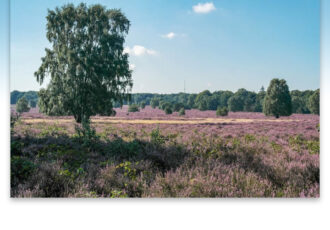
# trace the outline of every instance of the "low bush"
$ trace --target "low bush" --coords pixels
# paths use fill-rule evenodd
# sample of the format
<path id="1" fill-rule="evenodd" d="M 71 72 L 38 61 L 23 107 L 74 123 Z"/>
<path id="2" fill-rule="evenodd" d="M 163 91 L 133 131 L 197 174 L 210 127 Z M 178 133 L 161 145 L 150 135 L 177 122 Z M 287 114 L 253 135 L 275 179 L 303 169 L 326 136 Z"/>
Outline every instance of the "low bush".
<path id="1" fill-rule="evenodd" d="M 172 114 L 172 109 L 170 107 L 166 107 L 164 110 L 165 114 Z"/>
<path id="2" fill-rule="evenodd" d="M 216 113 L 217 116 L 227 116 L 228 115 L 228 111 L 227 107 L 221 107 L 223 108 L 219 107 L 218 106 Z"/>
<path id="3" fill-rule="evenodd" d="M 134 104 L 130 104 L 132 105 L 129 105 L 128 112 L 138 112 L 139 110 L 139 109 L 138 105 Z"/>
<path id="4" fill-rule="evenodd" d="M 11 186 L 15 186 L 27 179 L 31 176 L 34 171 L 36 167 L 34 164 L 34 163 L 27 159 L 19 156 L 12 156 L 11 159 Z"/>

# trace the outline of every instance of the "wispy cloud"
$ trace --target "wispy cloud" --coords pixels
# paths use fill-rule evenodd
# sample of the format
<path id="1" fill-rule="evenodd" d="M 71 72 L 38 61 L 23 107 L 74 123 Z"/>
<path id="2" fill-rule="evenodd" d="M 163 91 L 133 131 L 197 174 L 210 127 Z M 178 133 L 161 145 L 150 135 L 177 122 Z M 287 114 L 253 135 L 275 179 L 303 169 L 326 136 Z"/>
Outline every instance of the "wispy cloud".
<path id="1" fill-rule="evenodd" d="M 155 55 L 158 53 L 154 50 L 148 49 L 142 46 L 138 45 L 134 45 L 133 48 L 127 47 L 124 48 L 124 53 L 127 53 L 134 56 L 153 55 Z"/>
<path id="2" fill-rule="evenodd" d="M 206 3 L 199 3 L 196 5 L 195 5 L 192 7 L 194 12 L 200 14 L 205 14 L 215 10 L 216 9 L 213 3 L 214 2 L 210 2 Z"/>
<path id="3" fill-rule="evenodd" d="M 178 35 L 173 32 L 171 32 L 169 33 L 161 36 L 164 38 L 171 39 L 172 39 Z"/>
<path id="4" fill-rule="evenodd" d="M 177 37 L 185 37 L 188 35 L 184 33 L 179 33 L 169 32 L 169 33 L 161 35 L 159 35 L 163 38 L 171 40 Z"/>

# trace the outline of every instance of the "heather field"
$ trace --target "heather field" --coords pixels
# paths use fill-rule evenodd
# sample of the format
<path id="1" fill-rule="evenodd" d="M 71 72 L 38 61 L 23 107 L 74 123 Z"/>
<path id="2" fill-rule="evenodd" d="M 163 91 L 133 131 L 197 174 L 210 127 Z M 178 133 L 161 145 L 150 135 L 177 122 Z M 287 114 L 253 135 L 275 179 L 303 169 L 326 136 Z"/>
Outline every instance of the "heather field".
<path id="1" fill-rule="evenodd" d="M 32 109 L 21 117 L 13 126 L 11 132 L 11 196 L 16 197 L 185 197 L 319 197 L 319 155 L 320 151 L 319 132 L 319 116 L 308 114 L 295 114 L 277 119 L 265 116 L 261 113 L 231 112 L 226 117 L 217 117 L 215 111 L 186 110 L 186 115 L 180 116 L 176 112 L 167 116 L 164 111 L 147 106 L 139 112 L 128 113 L 126 105 L 121 109 L 116 109 L 116 116 L 112 117 L 95 116 L 91 118 L 93 128 L 88 139 L 76 133 L 74 119 L 70 117 L 50 117 L 40 114 L 37 109 Z"/>

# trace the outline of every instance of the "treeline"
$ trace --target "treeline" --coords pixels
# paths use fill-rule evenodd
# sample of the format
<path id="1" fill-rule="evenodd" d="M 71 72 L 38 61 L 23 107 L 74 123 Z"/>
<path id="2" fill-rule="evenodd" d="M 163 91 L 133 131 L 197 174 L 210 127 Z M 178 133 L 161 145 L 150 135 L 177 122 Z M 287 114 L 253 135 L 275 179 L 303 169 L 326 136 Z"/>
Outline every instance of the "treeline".
<path id="1" fill-rule="evenodd" d="M 165 94 L 139 93 L 131 94 L 131 100 L 124 100 L 124 105 L 132 105 L 132 104 L 144 107 L 144 106 L 149 105 L 155 108 L 165 109 L 167 107 L 171 108 L 174 111 L 178 111 L 182 108 L 187 109 L 197 109 L 202 111 L 209 110 L 216 110 L 219 108 L 228 108 L 229 111 L 236 112 L 240 111 L 249 112 L 262 112 L 263 108 L 263 102 L 266 92 L 263 86 L 258 93 L 244 89 L 239 89 L 234 93 L 230 91 L 216 91 L 212 93 L 208 90 L 203 91 L 198 94 L 179 93 L 175 94 Z M 290 92 L 292 104 L 292 113 L 308 114 L 312 113 L 309 104 L 310 99 L 317 90 L 308 90 L 302 91 L 298 90 L 294 90 Z M 24 96 L 27 100 L 31 108 L 34 107 L 38 100 L 38 91 L 32 91 L 24 92 L 14 91 L 11 94 L 11 104 L 16 104 L 19 99 Z M 114 107 L 120 107 L 120 103 L 115 103 Z"/>
<path id="2" fill-rule="evenodd" d="M 258 93 L 244 89 L 240 89 L 234 93 L 230 91 L 216 91 L 212 93 L 208 90 L 206 90 L 198 94 L 179 93 L 177 94 L 156 94 L 144 93 L 132 94 L 130 102 L 125 101 L 125 104 L 147 105 L 151 105 L 153 108 L 158 107 L 162 109 L 170 104 L 174 111 L 176 111 L 182 107 L 185 109 L 198 109 L 202 111 L 207 110 L 216 110 L 219 108 L 228 108 L 229 111 L 236 112 L 240 111 L 249 112 L 263 112 L 263 103 L 266 93 L 266 92 L 263 86 Z M 317 90 L 307 90 L 303 91 L 297 90 L 290 91 L 292 106 L 292 113 L 308 114 L 312 113 L 310 107 L 310 99 Z"/>
<path id="3" fill-rule="evenodd" d="M 25 97 L 30 107 L 34 108 L 35 107 L 36 107 L 38 100 L 38 92 L 36 91 L 32 91 L 22 92 L 15 90 L 11 92 L 10 99 L 10 104 L 17 104 L 18 100 L 21 98 Z"/>

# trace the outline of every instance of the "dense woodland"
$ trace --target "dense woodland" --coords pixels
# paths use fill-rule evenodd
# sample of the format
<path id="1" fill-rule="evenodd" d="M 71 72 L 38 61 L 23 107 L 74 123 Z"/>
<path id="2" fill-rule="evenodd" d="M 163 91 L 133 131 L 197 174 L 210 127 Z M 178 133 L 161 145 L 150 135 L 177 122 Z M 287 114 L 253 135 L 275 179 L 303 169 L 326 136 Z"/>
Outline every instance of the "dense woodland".
<path id="1" fill-rule="evenodd" d="M 182 108 L 187 109 L 198 109 L 202 111 L 207 110 L 217 110 L 218 107 L 222 108 L 225 107 L 230 111 L 236 112 L 240 111 L 251 112 L 262 112 L 264 98 L 266 94 L 263 86 L 258 93 L 244 89 L 240 89 L 234 93 L 230 91 L 224 91 L 220 90 L 212 93 L 208 90 L 203 91 L 198 94 L 181 93 L 173 94 L 136 93 L 131 95 L 129 99 L 123 101 L 123 105 L 134 104 L 144 107 L 146 105 L 150 105 L 155 108 L 156 107 L 163 109 L 170 106 L 173 111 L 178 111 Z M 292 113 L 307 114 L 311 113 L 309 106 L 309 100 L 313 94 L 318 90 L 308 90 L 302 91 L 298 90 L 294 90 L 290 92 L 292 104 Z M 21 92 L 16 90 L 11 92 L 11 96 L 10 100 L 11 104 L 16 104 L 18 100 L 24 96 L 29 103 L 30 107 L 35 107 L 38 102 L 38 92 L 36 91 Z M 116 103 L 113 107 L 120 107 L 120 103 Z"/>

